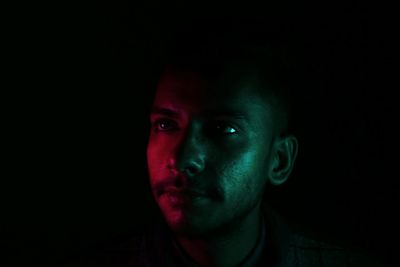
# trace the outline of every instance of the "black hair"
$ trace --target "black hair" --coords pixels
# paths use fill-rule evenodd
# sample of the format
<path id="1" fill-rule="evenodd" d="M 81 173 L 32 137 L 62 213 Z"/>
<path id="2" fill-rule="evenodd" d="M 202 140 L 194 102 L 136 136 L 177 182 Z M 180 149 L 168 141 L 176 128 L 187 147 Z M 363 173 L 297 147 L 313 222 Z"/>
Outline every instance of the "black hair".
<path id="1" fill-rule="evenodd" d="M 295 76 L 286 59 L 285 46 L 279 38 L 269 37 L 267 32 L 255 27 L 253 23 L 224 24 L 206 21 L 189 24 L 176 32 L 171 41 L 162 63 L 162 69 L 190 70 L 204 76 L 209 80 L 216 80 L 221 78 L 242 77 L 246 75 L 255 75 L 262 95 L 274 96 L 287 122 L 286 131 L 290 131 L 293 102 L 292 92 L 296 81 Z"/>

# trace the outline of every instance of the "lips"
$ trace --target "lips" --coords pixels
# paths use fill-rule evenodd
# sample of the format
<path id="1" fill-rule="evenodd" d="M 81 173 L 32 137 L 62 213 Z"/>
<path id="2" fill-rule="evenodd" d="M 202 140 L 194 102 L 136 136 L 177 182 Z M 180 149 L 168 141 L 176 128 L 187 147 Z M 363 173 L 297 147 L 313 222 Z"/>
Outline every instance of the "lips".
<path id="1" fill-rule="evenodd" d="M 208 197 L 207 193 L 198 190 L 188 189 L 184 188 L 184 189 L 172 187 L 168 188 L 166 188 L 163 193 L 160 197 L 165 197 L 171 204 L 176 205 L 189 204 L 193 204 L 202 199 L 204 199 Z"/>
<path id="2" fill-rule="evenodd" d="M 166 188 L 164 191 L 165 194 L 175 195 L 179 195 L 193 197 L 207 197 L 208 194 L 205 192 L 198 190 L 184 188 L 168 187 L 170 188 Z"/>

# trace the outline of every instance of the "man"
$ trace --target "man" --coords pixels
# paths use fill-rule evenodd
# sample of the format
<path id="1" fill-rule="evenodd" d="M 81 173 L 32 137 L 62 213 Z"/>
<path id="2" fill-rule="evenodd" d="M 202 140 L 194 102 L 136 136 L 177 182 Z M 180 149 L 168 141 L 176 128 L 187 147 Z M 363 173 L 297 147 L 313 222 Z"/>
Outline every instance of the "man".
<path id="1" fill-rule="evenodd" d="M 287 70 L 273 51 L 254 45 L 243 39 L 209 36 L 181 39 L 167 58 L 155 94 L 150 116 L 151 125 L 147 149 L 147 159 L 151 189 L 163 220 L 146 231 L 140 236 L 101 252 L 85 262 L 84 266 L 196 266 L 208 267 L 303 266 L 378 266 L 371 261 L 365 262 L 357 256 L 348 256 L 345 249 L 305 238 L 292 233 L 283 221 L 265 203 L 265 193 L 270 187 L 282 185 L 290 176 L 297 156 L 298 142 L 291 129 L 291 92 L 294 81 Z"/>
<path id="2" fill-rule="evenodd" d="M 147 152 L 150 180 L 154 197 L 163 215 L 168 226 L 172 231 L 175 245 L 202 266 L 238 266 L 247 261 L 258 261 L 261 253 L 257 249 L 265 240 L 262 234 L 264 221 L 261 206 L 265 187 L 284 183 L 288 178 L 293 167 L 297 152 L 297 139 L 288 132 L 287 117 L 284 100 L 271 88 L 262 88 L 267 86 L 260 76 L 259 70 L 251 67 L 247 58 L 217 58 L 200 53 L 204 57 L 195 59 L 188 53 L 179 64 L 169 66 L 163 75 L 158 86 L 151 114 L 151 130 Z M 271 82 L 271 87 L 276 85 Z"/>

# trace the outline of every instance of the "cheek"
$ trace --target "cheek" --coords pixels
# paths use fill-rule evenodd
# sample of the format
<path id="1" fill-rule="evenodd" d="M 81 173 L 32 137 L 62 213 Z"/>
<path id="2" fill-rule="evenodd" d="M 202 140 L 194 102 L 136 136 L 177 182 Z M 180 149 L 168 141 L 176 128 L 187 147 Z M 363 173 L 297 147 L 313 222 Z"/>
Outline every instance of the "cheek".
<path id="1" fill-rule="evenodd" d="M 162 165 L 162 163 L 164 160 L 165 150 L 164 152 L 163 146 L 160 146 L 154 143 L 155 142 L 151 142 L 148 144 L 147 151 L 147 162 L 150 179 L 153 180 L 160 176 L 161 169 Z"/>
<path id="2" fill-rule="evenodd" d="M 153 180 L 165 176 L 163 172 L 167 170 L 167 166 L 169 160 L 173 154 L 175 143 L 171 140 L 165 140 L 165 138 L 154 138 L 149 141 L 147 148 L 147 164 L 149 172 L 150 178 Z"/>
<path id="3" fill-rule="evenodd" d="M 231 195 L 231 197 L 243 197 L 241 196 L 253 197 L 253 194 L 257 194 L 264 189 L 263 188 L 267 179 L 266 175 L 267 175 L 264 161 L 265 157 L 255 149 L 251 149 L 237 153 L 238 157 L 231 159 L 230 163 L 224 166 L 221 170 L 221 174 L 224 178 L 223 181 L 226 195 Z"/>

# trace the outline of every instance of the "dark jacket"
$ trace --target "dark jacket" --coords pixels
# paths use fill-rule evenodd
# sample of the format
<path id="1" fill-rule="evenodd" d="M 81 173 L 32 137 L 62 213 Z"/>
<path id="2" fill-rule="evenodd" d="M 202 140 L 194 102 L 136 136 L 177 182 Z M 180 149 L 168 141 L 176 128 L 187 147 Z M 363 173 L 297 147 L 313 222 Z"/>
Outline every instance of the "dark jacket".
<path id="1" fill-rule="evenodd" d="M 256 266 L 257 267 L 265 266 L 278 267 L 373 267 L 386 266 L 374 258 L 367 255 L 360 249 L 337 246 L 314 240 L 294 233 L 275 215 L 268 215 L 266 221 L 266 238 L 261 258 Z M 157 223 L 138 235 L 120 243 L 108 246 L 89 255 L 84 256 L 64 266 L 67 267 L 129 267 L 133 266 L 142 267 L 193 267 L 183 264 L 176 256 L 168 230 L 165 225 L 161 223 Z"/>

